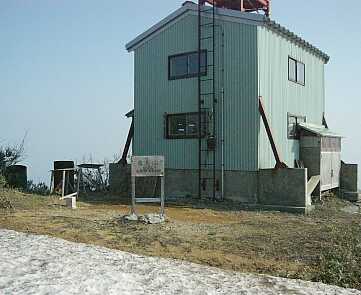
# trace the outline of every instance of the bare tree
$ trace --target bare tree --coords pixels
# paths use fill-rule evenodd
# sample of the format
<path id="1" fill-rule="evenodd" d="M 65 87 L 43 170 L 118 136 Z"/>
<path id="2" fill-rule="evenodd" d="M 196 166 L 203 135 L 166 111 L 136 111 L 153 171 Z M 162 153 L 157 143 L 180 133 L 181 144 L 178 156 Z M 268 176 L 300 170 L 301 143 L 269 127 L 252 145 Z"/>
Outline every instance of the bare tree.
<path id="1" fill-rule="evenodd" d="M 7 168 L 20 162 L 25 159 L 25 152 L 24 148 L 26 136 L 26 133 L 22 140 L 19 144 L 11 145 L 4 145 L 0 146 L 0 174 L 4 174 L 4 173 Z"/>

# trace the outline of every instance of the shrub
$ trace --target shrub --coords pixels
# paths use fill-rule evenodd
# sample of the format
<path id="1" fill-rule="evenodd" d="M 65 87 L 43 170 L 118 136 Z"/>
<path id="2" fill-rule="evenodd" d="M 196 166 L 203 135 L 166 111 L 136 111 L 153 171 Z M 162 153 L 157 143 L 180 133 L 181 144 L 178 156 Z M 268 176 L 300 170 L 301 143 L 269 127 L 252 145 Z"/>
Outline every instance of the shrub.
<path id="1" fill-rule="evenodd" d="M 24 148 L 25 140 L 26 134 L 20 144 L 14 145 L 12 145 L 0 146 L 0 174 L 4 175 L 6 169 L 11 166 L 15 165 L 24 159 Z"/>
<path id="2" fill-rule="evenodd" d="M 44 196 L 49 195 L 50 191 L 48 187 L 45 183 L 41 182 L 37 184 L 35 184 L 31 179 L 29 182 L 28 180 L 26 192 L 32 194 L 42 195 Z"/>
<path id="3" fill-rule="evenodd" d="M 0 189 L 1 189 L 5 188 L 7 184 L 6 179 L 3 175 L 0 174 Z"/>
<path id="4" fill-rule="evenodd" d="M 334 241 L 332 247 L 325 249 L 321 254 L 320 258 L 319 271 L 315 279 L 316 280 L 328 284 L 336 285 L 347 288 L 352 288 L 361 289 L 361 237 L 359 227 L 357 224 L 350 224 L 348 228 L 333 228 L 331 231 Z"/>

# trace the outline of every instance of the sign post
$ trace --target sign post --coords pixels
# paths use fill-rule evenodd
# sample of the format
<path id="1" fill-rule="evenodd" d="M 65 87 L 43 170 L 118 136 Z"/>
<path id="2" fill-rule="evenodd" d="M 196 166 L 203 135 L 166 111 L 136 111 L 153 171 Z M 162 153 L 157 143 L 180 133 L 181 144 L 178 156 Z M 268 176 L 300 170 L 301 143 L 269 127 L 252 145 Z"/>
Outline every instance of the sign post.
<path id="1" fill-rule="evenodd" d="M 164 202 L 165 204 L 164 195 L 164 188 L 165 164 L 164 156 L 132 156 L 131 163 L 132 190 L 132 204 L 131 213 L 136 215 L 135 207 L 137 203 L 160 203 L 160 215 L 163 216 L 164 214 Z M 136 195 L 136 181 L 135 181 L 137 177 L 161 177 L 161 192 L 160 197 L 149 197 L 137 198 Z"/>

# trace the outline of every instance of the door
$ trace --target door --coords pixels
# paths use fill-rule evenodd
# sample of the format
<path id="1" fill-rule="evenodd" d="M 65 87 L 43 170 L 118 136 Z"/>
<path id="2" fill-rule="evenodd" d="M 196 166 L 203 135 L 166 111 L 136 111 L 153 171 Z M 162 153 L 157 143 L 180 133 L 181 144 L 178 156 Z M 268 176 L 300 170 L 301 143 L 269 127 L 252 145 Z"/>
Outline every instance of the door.
<path id="1" fill-rule="evenodd" d="M 323 191 L 328 190 L 332 188 L 332 173 L 333 175 L 332 168 L 332 153 L 330 152 L 321 152 L 321 191 Z"/>
<path id="2" fill-rule="evenodd" d="M 332 188 L 336 188 L 340 186 L 340 178 L 341 160 L 341 153 L 337 152 L 333 152 L 335 153 L 332 153 L 332 171 L 331 175 L 332 179 L 331 178 Z"/>

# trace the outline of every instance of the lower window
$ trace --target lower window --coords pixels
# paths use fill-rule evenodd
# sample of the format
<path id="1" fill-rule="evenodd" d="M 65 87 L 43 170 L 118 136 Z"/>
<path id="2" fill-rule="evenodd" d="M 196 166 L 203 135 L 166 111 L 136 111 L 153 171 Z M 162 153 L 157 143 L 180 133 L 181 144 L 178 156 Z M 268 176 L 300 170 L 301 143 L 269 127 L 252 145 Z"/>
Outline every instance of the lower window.
<path id="1" fill-rule="evenodd" d="M 287 135 L 288 139 L 299 139 L 298 124 L 302 122 L 306 123 L 306 117 L 304 116 L 295 115 L 288 113 L 287 122 L 288 126 L 287 130 L 288 134 Z"/>
<path id="2" fill-rule="evenodd" d="M 194 138 L 199 138 L 199 116 L 197 112 L 194 113 L 186 113 L 170 114 L 166 114 L 166 130 L 165 134 L 166 138 L 171 139 Z M 204 123 L 207 118 L 205 113 L 202 113 L 201 117 L 202 123 Z M 207 130 L 201 130 L 201 136 L 205 136 Z M 207 124 L 201 124 L 206 126 Z"/>

